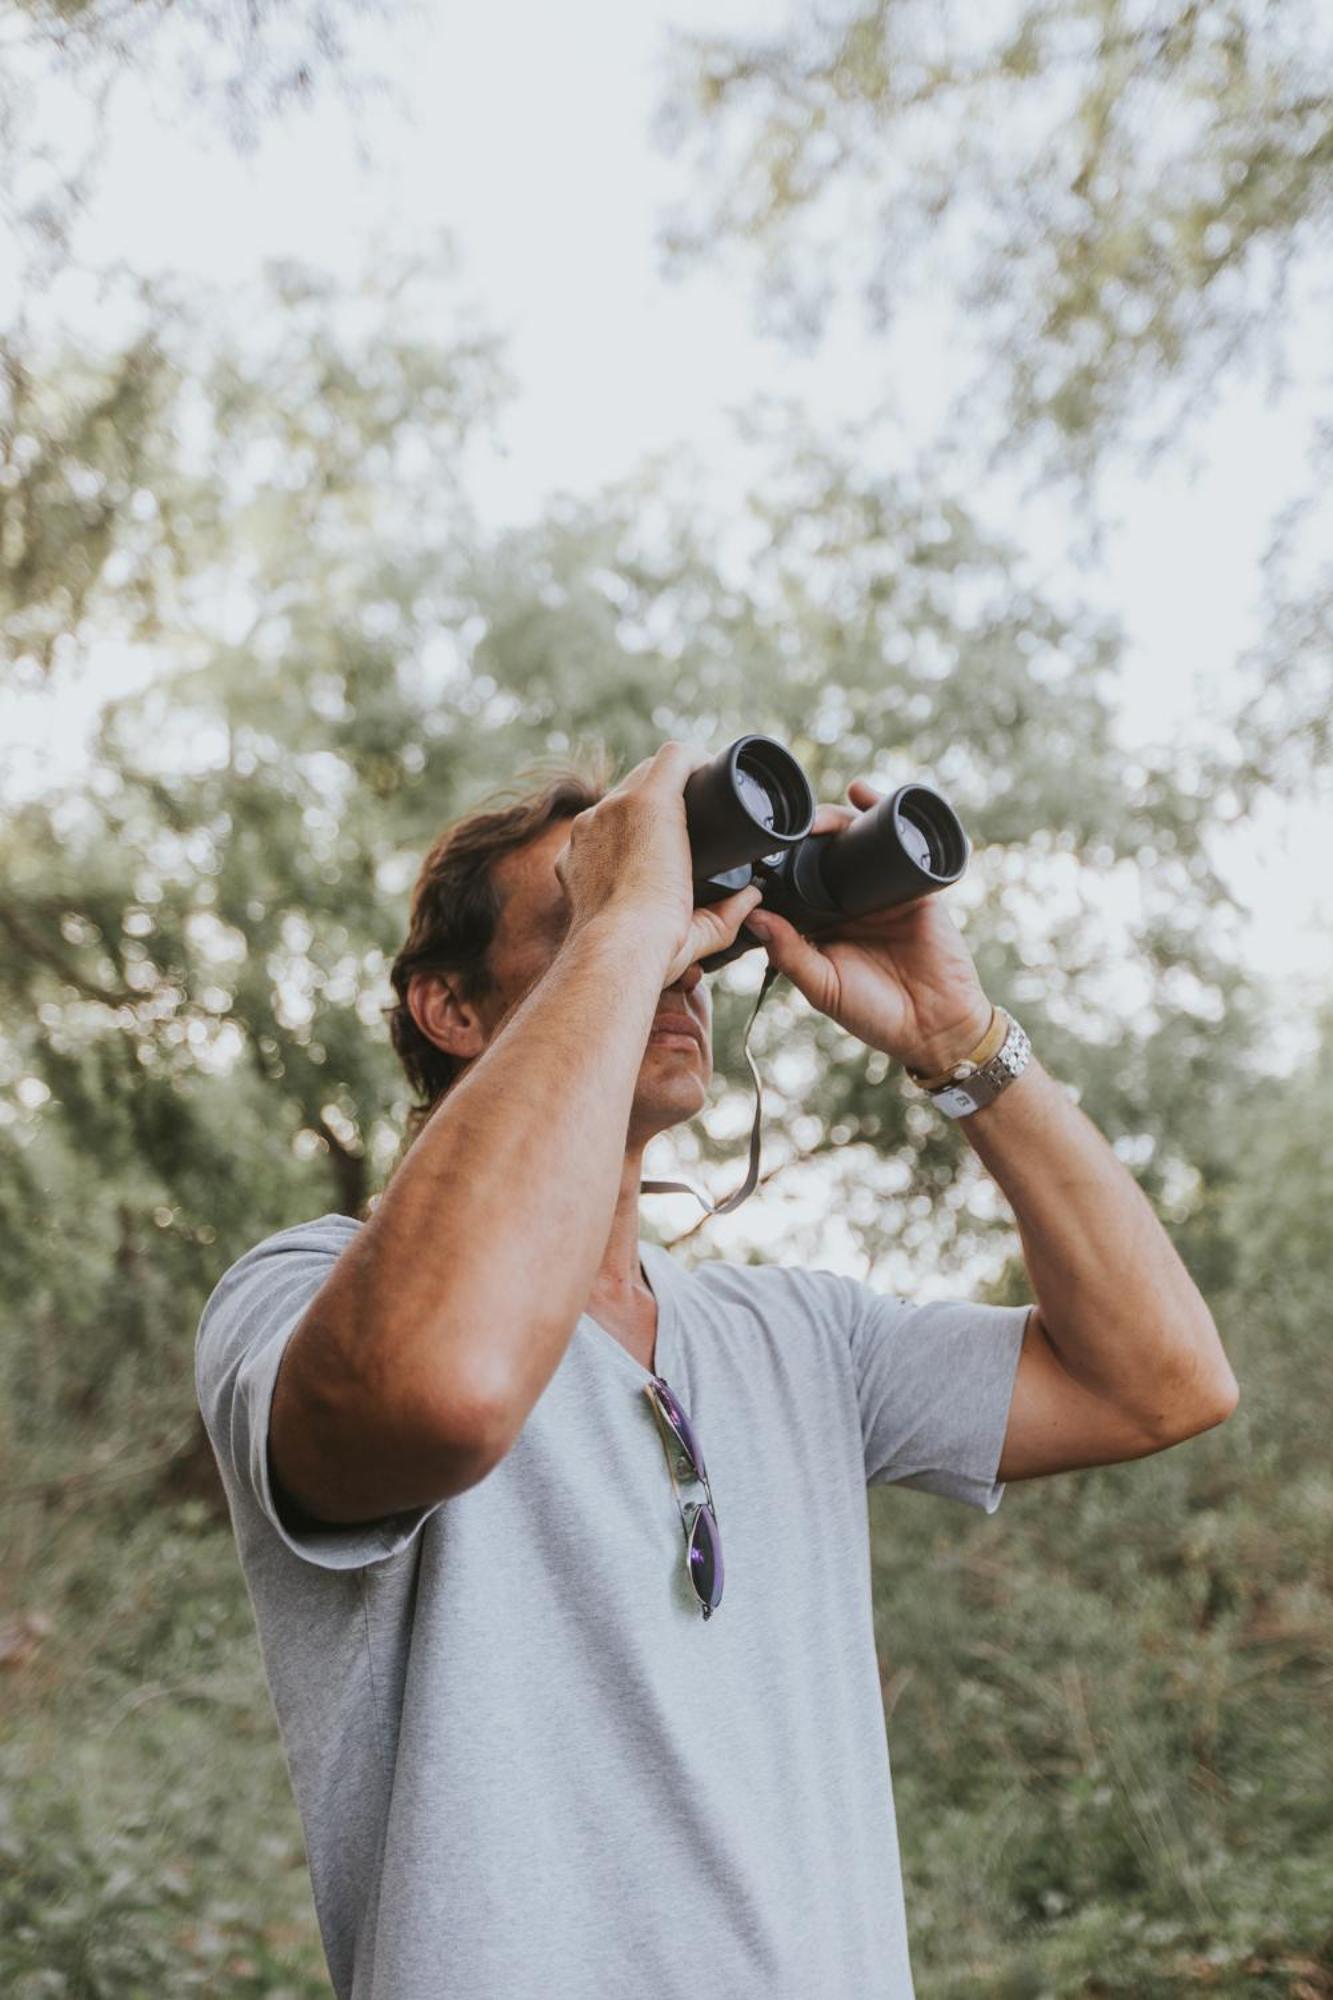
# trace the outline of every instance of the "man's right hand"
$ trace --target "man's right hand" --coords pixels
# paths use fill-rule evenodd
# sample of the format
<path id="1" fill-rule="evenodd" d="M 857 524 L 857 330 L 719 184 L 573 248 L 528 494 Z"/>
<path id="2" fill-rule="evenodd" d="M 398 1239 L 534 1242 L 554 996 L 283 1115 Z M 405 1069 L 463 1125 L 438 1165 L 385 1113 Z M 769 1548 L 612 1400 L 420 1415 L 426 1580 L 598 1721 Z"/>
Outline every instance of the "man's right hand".
<path id="1" fill-rule="evenodd" d="M 554 864 L 570 904 L 570 935 L 600 916 L 619 917 L 632 926 L 636 948 L 661 951 L 663 958 L 662 986 L 673 984 L 694 961 L 730 946 L 746 917 L 762 898 L 754 883 L 715 904 L 696 908 L 683 793 L 691 773 L 710 760 L 671 740 L 627 774 L 599 803 L 573 817 L 569 841 Z"/>

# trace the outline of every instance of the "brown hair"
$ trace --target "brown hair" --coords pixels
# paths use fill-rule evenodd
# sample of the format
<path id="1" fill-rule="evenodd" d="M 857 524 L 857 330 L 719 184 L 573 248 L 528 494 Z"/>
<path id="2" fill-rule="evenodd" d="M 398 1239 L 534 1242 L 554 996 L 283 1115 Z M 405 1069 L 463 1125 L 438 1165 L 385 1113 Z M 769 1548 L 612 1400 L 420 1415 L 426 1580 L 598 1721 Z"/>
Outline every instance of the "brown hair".
<path id="1" fill-rule="evenodd" d="M 408 934 L 389 971 L 397 1002 L 385 1008 L 392 1043 L 418 1100 L 408 1111 L 403 1151 L 410 1146 L 434 1108 L 456 1080 L 465 1062 L 437 1046 L 419 1028 L 407 1004 L 408 983 L 419 971 L 455 974 L 459 996 L 472 1001 L 492 991 L 495 983 L 487 958 L 502 907 L 490 873 L 494 862 L 528 843 L 558 819 L 571 818 L 600 801 L 613 783 L 608 752 L 599 745 L 568 762 L 531 764 L 507 785 L 493 791 L 439 833 L 421 865 L 411 899 Z"/>

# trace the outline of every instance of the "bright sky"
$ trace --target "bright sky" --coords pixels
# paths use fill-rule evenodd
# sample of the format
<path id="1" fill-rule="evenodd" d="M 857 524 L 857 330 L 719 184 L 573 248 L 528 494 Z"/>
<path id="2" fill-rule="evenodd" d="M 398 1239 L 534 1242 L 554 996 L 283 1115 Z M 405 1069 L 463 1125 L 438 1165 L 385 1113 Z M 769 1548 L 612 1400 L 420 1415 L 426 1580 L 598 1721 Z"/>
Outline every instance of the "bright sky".
<path id="1" fill-rule="evenodd" d="M 185 121 L 168 128 L 130 83 L 121 96 L 111 170 L 86 223 L 85 253 L 146 270 L 171 267 L 231 283 L 251 277 L 266 256 L 292 253 L 337 270 L 358 270 L 371 242 L 408 246 L 444 226 L 460 247 L 465 288 L 486 322 L 504 336 L 520 393 L 503 426 L 502 451 L 478 454 L 470 486 L 485 518 L 497 525 L 529 517 L 556 488 L 584 492 L 627 471 L 648 452 L 685 441 L 706 457 L 723 492 L 741 475 L 725 414 L 764 389 L 798 397 L 820 418 L 854 417 L 876 400 L 884 359 L 850 327 L 811 359 L 798 359 L 757 332 L 744 282 L 712 269 L 671 285 L 660 275 L 655 233 L 679 171 L 650 141 L 668 27 L 763 28 L 783 19 L 783 9 L 753 0 L 569 0 L 559 8 L 514 0 L 507 7 L 440 5 L 381 39 L 376 58 L 397 77 L 404 102 L 360 113 L 371 159 L 358 158 L 345 112 L 334 103 L 270 129 L 258 151 L 245 157 Z M 1236 395 L 1206 434 L 1196 476 L 1174 461 L 1107 494 L 1121 520 L 1098 573 L 1075 570 L 1058 517 L 1024 523 L 1039 580 L 1056 595 L 1082 596 L 1118 611 L 1128 630 L 1122 732 L 1128 742 L 1167 742 L 1226 705 L 1234 657 L 1254 631 L 1260 559 L 1275 506 L 1302 485 L 1303 409 L 1266 410 L 1258 393 Z M 1278 804 L 1217 852 L 1250 915 L 1248 937 L 1257 964 L 1273 974 L 1287 1062 L 1308 1047 L 1301 1011 L 1328 983 L 1333 894 L 1308 856 L 1333 852 L 1333 814 L 1327 792 L 1318 807 Z M 100 658 L 57 699 L 0 700 L 0 734 L 49 776 L 72 767 L 96 700 L 126 684 L 124 665 Z M 948 392 L 947 347 L 909 332 L 905 353 L 920 375 L 914 403 L 926 420 Z M 987 518 L 984 482 L 968 500 Z"/>

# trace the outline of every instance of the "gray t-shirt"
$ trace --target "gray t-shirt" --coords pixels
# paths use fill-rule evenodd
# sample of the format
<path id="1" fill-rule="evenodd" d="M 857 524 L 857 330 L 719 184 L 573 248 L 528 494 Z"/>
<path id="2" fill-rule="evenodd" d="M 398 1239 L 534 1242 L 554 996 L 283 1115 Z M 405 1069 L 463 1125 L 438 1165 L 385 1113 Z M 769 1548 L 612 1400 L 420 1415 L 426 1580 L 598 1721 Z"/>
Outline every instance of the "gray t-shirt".
<path id="1" fill-rule="evenodd" d="M 659 1310 L 655 1361 L 695 1426 L 715 1501 L 726 1578 L 721 1604 L 706 1622 L 686 1578 L 684 1533 L 642 1367 L 609 1331 L 585 1314 L 511 1451 L 480 1484 L 429 1509 L 374 1524 L 294 1534 L 275 1510 L 266 1449 L 270 1401 L 285 1340 L 361 1223 L 331 1214 L 270 1235 L 226 1271 L 202 1312 L 197 1349 L 198 1397 L 221 1469 L 305 1837 L 322 1940 L 339 2000 L 607 2000 L 636 1991 L 658 2000 L 910 2000 L 912 1989 L 880 1677 L 872 1621 L 866 1482 L 897 1481 L 994 1511 L 1004 1489 L 995 1479 L 1028 1308 L 904 1301 L 827 1270 L 705 1262 L 689 1273 L 659 1246 L 639 1246 Z"/>

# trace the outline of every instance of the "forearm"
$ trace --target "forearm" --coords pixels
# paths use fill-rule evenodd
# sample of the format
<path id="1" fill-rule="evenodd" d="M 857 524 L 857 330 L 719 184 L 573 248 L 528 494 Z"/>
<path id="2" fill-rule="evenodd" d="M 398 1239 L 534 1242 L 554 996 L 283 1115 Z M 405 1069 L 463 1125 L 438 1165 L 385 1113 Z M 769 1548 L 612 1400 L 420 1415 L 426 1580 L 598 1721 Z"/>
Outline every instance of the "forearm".
<path id="1" fill-rule="evenodd" d="M 462 1079 L 443 1098 L 403 1159 L 328 1289 L 321 1317 L 327 1324 L 341 1313 L 364 1368 L 432 1398 L 443 1390 L 478 1408 L 503 1409 L 519 1427 L 559 1364 L 605 1249 L 618 1195 L 633 1093 L 662 983 L 656 953 L 637 944 L 622 919 L 604 918 L 573 934 Z"/>
<path id="2" fill-rule="evenodd" d="M 958 1121 L 972 1148 L 1011 1204 L 1042 1327 L 1067 1371 L 1155 1434 L 1168 1435 L 1199 1414 L 1227 1409 L 1235 1401 L 1235 1382 L 1210 1312 L 1142 1191 L 1096 1127 L 1034 1056 L 1023 1073 L 991 1103 Z"/>

